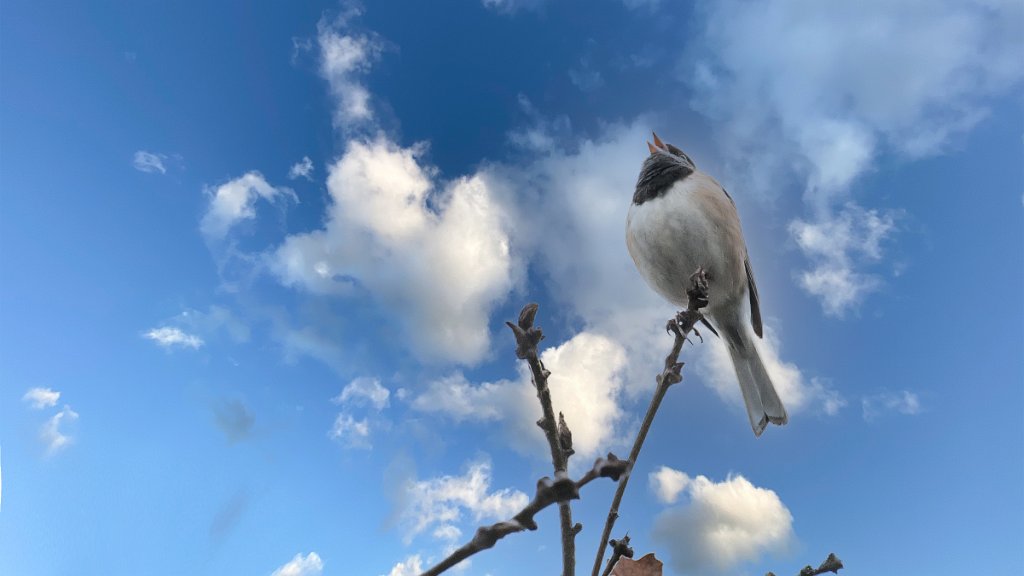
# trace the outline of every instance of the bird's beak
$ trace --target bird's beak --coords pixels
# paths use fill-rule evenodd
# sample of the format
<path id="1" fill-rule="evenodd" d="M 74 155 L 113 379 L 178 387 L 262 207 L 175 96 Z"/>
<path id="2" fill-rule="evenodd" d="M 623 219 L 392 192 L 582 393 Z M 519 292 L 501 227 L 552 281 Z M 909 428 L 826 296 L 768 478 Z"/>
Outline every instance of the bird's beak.
<path id="1" fill-rule="evenodd" d="M 653 145 L 649 142 L 647 142 L 648 147 L 651 155 L 652 155 L 658 152 L 658 149 Z"/>
<path id="2" fill-rule="evenodd" d="M 657 135 L 657 134 L 652 131 L 655 146 L 660 149 L 665 150 L 666 146 L 665 145 Z"/>

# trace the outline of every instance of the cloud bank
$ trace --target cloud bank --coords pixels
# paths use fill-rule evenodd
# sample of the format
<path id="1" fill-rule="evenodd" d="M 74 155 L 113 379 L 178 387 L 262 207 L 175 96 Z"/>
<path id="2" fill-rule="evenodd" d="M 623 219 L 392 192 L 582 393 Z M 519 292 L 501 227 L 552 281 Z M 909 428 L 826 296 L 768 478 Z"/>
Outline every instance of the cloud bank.
<path id="1" fill-rule="evenodd" d="M 689 575 L 722 574 L 733 571 L 738 565 L 756 560 L 765 554 L 780 553 L 788 549 L 794 540 L 791 514 L 775 492 L 755 486 L 741 475 L 732 476 L 721 482 L 715 482 L 703 476 L 692 478 L 681 472 L 662 467 L 658 474 L 659 489 L 667 493 L 685 492 L 690 503 L 664 511 L 656 519 L 652 535 L 657 543 L 668 548 L 669 563 L 676 572 Z"/>
<path id="2" fill-rule="evenodd" d="M 770 197 L 786 187 L 793 174 L 802 181 L 808 218 L 795 220 L 789 230 L 812 265 L 798 274 L 798 284 L 821 301 L 826 314 L 840 316 L 858 306 L 866 294 L 880 287 L 881 277 L 864 269 L 882 258 L 877 244 L 895 231 L 891 215 L 852 205 L 853 187 L 882 153 L 892 151 L 908 159 L 938 154 L 956 146 L 957 140 L 988 114 L 987 103 L 1019 84 L 1024 74 L 1024 38 L 1018 29 L 1024 5 L 1013 1 L 913 1 L 896 4 L 875 0 L 855 4 L 790 0 L 724 0 L 707 6 L 700 34 L 679 65 L 681 78 L 694 89 L 693 107 L 715 121 L 718 139 L 734 178 Z M 865 242 L 877 249 L 869 255 L 861 250 Z"/>

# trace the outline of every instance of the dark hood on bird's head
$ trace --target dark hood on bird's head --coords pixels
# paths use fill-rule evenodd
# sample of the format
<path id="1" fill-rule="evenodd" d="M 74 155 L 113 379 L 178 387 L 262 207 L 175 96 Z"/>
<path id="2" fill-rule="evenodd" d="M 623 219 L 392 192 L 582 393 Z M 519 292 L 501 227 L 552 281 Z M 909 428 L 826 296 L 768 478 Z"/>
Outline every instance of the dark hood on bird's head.
<path id="1" fill-rule="evenodd" d="M 638 179 L 633 199 L 633 203 L 638 205 L 662 195 L 675 183 L 685 178 L 695 171 L 695 166 L 690 158 L 679 149 L 671 145 L 666 145 L 666 148 L 655 148 L 649 145 L 651 153 L 642 166 Z"/>

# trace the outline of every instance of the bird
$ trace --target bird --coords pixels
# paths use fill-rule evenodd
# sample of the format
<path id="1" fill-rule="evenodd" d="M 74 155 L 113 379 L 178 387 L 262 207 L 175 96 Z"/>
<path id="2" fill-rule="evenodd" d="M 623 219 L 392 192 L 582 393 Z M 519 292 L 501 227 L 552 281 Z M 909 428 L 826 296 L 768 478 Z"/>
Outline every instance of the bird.
<path id="1" fill-rule="evenodd" d="M 641 275 L 650 287 L 673 305 L 687 307 L 690 276 L 699 269 L 704 269 L 708 284 L 708 303 L 705 313 L 727 346 L 755 436 L 759 437 L 769 423 L 780 425 L 787 424 L 788 416 L 755 345 L 755 337 L 763 338 L 763 325 L 757 288 L 735 203 L 730 195 L 714 178 L 698 169 L 686 153 L 653 134 L 655 144 L 647 143 L 650 155 L 643 162 L 626 219 L 626 242 L 628 251 Z M 749 306 L 749 325 L 743 309 Z"/>

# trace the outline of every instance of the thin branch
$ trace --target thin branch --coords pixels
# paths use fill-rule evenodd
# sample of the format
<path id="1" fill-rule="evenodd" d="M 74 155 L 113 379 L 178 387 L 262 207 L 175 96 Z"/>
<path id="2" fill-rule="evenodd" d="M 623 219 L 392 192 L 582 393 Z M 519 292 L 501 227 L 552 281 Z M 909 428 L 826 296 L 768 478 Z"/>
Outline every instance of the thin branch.
<path id="1" fill-rule="evenodd" d="M 608 544 L 612 547 L 612 554 L 607 564 L 602 576 L 610 576 L 611 572 L 614 568 L 616 564 L 621 557 L 632 558 L 634 554 L 633 548 L 629 546 L 630 538 L 627 533 L 621 540 L 611 539 Z"/>
<path id="2" fill-rule="evenodd" d="M 421 576 L 437 576 L 460 562 L 481 551 L 493 547 L 497 541 L 509 534 L 526 530 L 536 530 L 538 526 L 533 517 L 549 505 L 579 498 L 579 492 L 585 485 L 598 478 L 605 477 L 618 481 L 626 471 L 628 462 L 617 458 L 614 454 L 609 453 L 606 458 L 598 458 L 591 469 L 577 481 L 573 481 L 563 474 L 560 478 L 557 474 L 555 480 L 545 477 L 538 481 L 535 496 L 526 506 L 512 518 L 492 525 L 478 528 L 472 540 L 458 549 L 435 566 L 424 572 Z"/>
<path id="3" fill-rule="evenodd" d="M 536 423 L 543 431 L 548 442 L 556 478 L 566 475 L 568 458 L 561 439 L 572 438 L 563 418 L 556 421 L 548 384 L 549 371 L 545 369 L 537 354 L 537 345 L 544 338 L 540 327 L 534 327 L 533 323 L 539 306 L 535 303 L 529 303 L 522 310 L 517 324 L 506 322 L 516 337 L 516 354 L 518 358 L 526 360 L 532 372 L 532 378 L 542 409 L 543 417 Z M 563 576 L 575 576 L 575 536 L 583 526 L 573 524 L 570 504 L 567 500 L 559 503 L 563 559 Z M 559 424 L 563 425 L 560 435 Z"/>
<path id="4" fill-rule="evenodd" d="M 598 576 L 600 568 L 613 526 L 618 517 L 618 510 L 632 471 L 655 416 L 670 386 L 681 381 L 681 369 L 683 365 L 677 360 L 683 345 L 691 331 L 700 336 L 694 327 L 699 322 L 707 323 L 699 309 L 708 306 L 708 284 L 704 270 L 700 268 L 691 277 L 691 287 L 688 291 L 688 308 L 667 323 L 667 330 L 675 335 L 673 346 L 665 361 L 663 371 L 657 377 L 657 387 L 628 458 L 629 470 L 620 480 L 610 508 L 598 548 L 591 576 Z"/>

